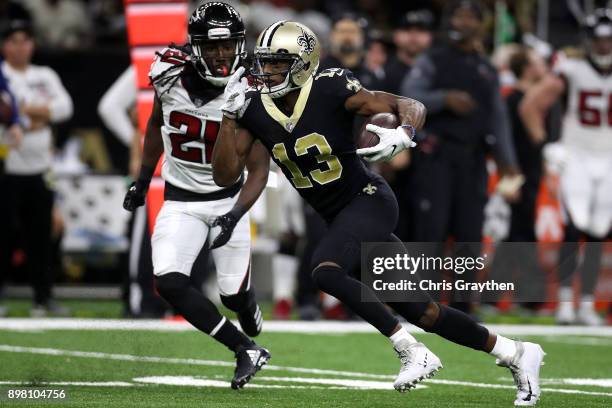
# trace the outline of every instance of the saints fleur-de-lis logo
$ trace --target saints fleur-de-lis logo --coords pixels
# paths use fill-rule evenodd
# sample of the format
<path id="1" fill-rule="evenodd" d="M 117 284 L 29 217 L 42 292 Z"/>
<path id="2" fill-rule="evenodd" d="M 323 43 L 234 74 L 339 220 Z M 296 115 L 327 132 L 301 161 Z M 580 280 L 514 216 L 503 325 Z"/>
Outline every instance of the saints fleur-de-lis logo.
<path id="1" fill-rule="evenodd" d="M 362 189 L 362 190 L 365 194 L 372 195 L 377 191 L 377 187 L 373 185 L 370 183 L 368 183 L 367 186 Z"/>
<path id="2" fill-rule="evenodd" d="M 310 35 L 304 30 L 302 28 L 302 35 L 300 35 L 297 39 L 297 44 L 304 48 L 303 49 L 306 54 L 311 54 L 314 50 L 314 48 L 316 44 L 316 39 L 314 36 Z"/>

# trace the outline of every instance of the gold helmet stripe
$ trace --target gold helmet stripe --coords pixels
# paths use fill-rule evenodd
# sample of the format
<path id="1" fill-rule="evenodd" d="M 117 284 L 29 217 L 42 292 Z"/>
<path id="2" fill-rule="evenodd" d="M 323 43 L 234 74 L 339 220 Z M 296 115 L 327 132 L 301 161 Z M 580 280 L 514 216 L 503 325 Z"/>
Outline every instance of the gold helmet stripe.
<path id="1" fill-rule="evenodd" d="M 262 46 L 269 47 L 271 43 L 273 35 L 279 27 L 285 23 L 285 21 L 279 21 L 267 28 L 263 36 L 259 45 L 261 48 Z"/>

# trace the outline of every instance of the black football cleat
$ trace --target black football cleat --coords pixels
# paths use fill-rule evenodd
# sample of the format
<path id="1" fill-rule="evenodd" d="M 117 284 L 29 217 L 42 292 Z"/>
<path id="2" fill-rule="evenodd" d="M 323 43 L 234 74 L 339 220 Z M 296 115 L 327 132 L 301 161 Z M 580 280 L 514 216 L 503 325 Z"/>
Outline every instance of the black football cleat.
<path id="1" fill-rule="evenodd" d="M 253 343 L 252 345 L 243 347 L 236 352 L 236 366 L 234 376 L 231 383 L 231 389 L 238 389 L 243 388 L 270 359 L 271 355 L 268 350 Z"/>
<path id="2" fill-rule="evenodd" d="M 262 328 L 263 320 L 262 312 L 257 303 L 253 302 L 251 306 L 237 313 L 237 317 L 241 327 L 244 333 L 250 337 L 254 337 L 258 336 L 261 332 Z"/>

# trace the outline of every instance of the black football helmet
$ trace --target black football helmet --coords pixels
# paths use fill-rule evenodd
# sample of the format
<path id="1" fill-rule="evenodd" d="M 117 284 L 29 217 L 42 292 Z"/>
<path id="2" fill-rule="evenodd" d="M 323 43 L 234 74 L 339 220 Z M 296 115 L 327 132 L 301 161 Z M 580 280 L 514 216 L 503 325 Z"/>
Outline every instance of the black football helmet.
<path id="1" fill-rule="evenodd" d="M 591 60 L 602 70 L 610 70 L 612 67 L 612 47 L 610 42 L 612 41 L 612 9 L 606 8 L 602 8 L 594 11 L 594 13 L 586 17 L 584 26 L 585 25 L 587 37 L 587 49 Z"/>
<path id="2" fill-rule="evenodd" d="M 231 5 L 221 2 L 208 2 L 197 7 L 191 16 L 188 25 L 189 42 L 192 49 L 191 58 L 197 72 L 206 80 L 217 86 L 224 86 L 233 72 L 237 69 L 242 59 L 246 56 L 245 47 L 245 27 L 239 14 Z M 220 75 L 214 72 L 204 58 L 204 45 L 208 42 L 228 39 L 235 40 L 235 47 L 234 58 L 231 64 L 229 72 Z"/>

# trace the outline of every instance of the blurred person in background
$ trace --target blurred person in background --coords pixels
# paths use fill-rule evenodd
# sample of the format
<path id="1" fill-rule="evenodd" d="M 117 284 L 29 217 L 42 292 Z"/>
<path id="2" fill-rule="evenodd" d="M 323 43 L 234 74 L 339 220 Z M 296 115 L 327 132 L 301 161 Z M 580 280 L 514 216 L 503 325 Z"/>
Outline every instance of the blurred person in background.
<path id="1" fill-rule="evenodd" d="M 454 4 L 449 13 L 449 41 L 428 51 L 418 58 L 410 73 L 401 86 L 401 94 L 423 101 L 428 110 L 428 118 L 424 131 L 424 137 L 413 153 L 411 185 L 410 190 L 414 198 L 413 237 L 415 241 L 444 243 L 450 235 L 457 242 L 481 243 L 484 218 L 484 207 L 487 201 L 487 179 L 486 158 L 489 142 L 492 146 L 502 174 L 518 174 L 517 162 L 509 128 L 507 114 L 500 92 L 497 71 L 482 53 L 481 29 L 484 16 L 480 2 L 463 0 Z M 467 300 L 452 305 L 465 311 L 471 311 L 471 306 Z M 494 138 L 493 144 L 489 140 L 491 134 Z"/>
<path id="2" fill-rule="evenodd" d="M 130 244 L 128 259 L 128 269 L 127 284 L 125 288 L 126 314 L 133 317 L 162 317 L 167 309 L 165 302 L 155 292 L 153 281 L 153 265 L 151 259 L 151 240 L 146 205 L 136 209 L 131 225 Z M 129 175 L 133 180 L 137 180 L 142 158 L 142 134 L 138 128 L 136 115 L 137 83 L 135 67 L 129 66 L 115 81 L 99 101 L 98 108 L 98 114 L 107 128 L 130 150 Z"/>
<path id="3" fill-rule="evenodd" d="M 278 196 L 280 203 L 280 208 L 278 220 L 280 225 L 279 248 L 277 253 L 272 256 L 272 293 L 274 305 L 272 313 L 274 319 L 288 320 L 294 306 L 294 292 L 296 288 L 296 280 L 298 272 L 299 261 L 305 230 L 303 208 L 303 201 L 299 195 L 292 187 L 289 181 L 279 174 L 279 181 Z M 278 168 L 277 173 L 282 172 Z"/>
<path id="4" fill-rule="evenodd" d="M 51 124 L 66 120 L 71 117 L 73 109 L 72 101 L 55 71 L 48 67 L 32 65 L 31 61 L 34 48 L 31 26 L 27 22 L 15 20 L 10 22 L 2 31 L 2 53 L 5 59 L 1 67 L 18 102 L 25 132 L 21 145 L 10 150 L 6 162 L 6 197 L 8 228 L 2 228 L 2 234 L 7 234 L 13 242 L 18 230 L 22 233 L 27 265 L 34 292 L 34 306 L 31 312 L 32 316 L 43 316 L 48 313 L 59 314 L 66 314 L 67 310 L 52 300 L 51 290 L 53 279 L 49 265 L 51 227 L 54 195 L 48 184 L 48 173 L 51 165 L 53 144 Z"/>
<path id="5" fill-rule="evenodd" d="M 396 94 L 401 94 L 401 86 L 402 82 L 409 72 L 417 57 L 431 46 L 433 39 L 434 17 L 432 13 L 428 10 L 418 10 L 416 11 L 410 11 L 402 15 L 397 26 L 393 31 L 392 37 L 395 48 L 395 53 L 389 56 L 384 68 L 385 78 L 380 90 Z"/>
<path id="6" fill-rule="evenodd" d="M 384 73 L 384 78 L 381 84 L 381 90 L 392 93 L 402 95 L 400 87 L 404 79 L 409 75 L 411 68 L 417 57 L 430 48 L 433 40 L 434 17 L 430 10 L 422 9 L 407 12 L 402 15 L 392 34 L 393 43 L 395 47 L 395 53 L 389 56 L 383 69 Z M 398 237 L 404 241 L 412 241 L 412 209 L 414 205 L 414 200 L 409 185 L 411 169 L 409 165 L 411 152 L 404 151 L 390 162 L 379 164 L 379 172 L 388 182 L 396 195 L 400 209 L 398 222 L 395 232 Z"/>
<path id="7" fill-rule="evenodd" d="M 602 324 L 602 318 L 595 312 L 594 297 L 602 256 L 602 240 L 609 236 L 612 225 L 612 109 L 612 9 L 597 9 L 585 19 L 587 39 L 583 54 L 570 57 L 560 54 L 554 69 L 556 74 L 549 76 L 527 93 L 521 107 L 521 115 L 532 140 L 541 142 L 547 138 L 547 132 L 542 119 L 556 101 L 563 97 L 567 99 L 560 142 L 548 145 L 544 151 L 550 185 L 558 192 L 565 217 L 564 242 L 560 250 L 558 264 L 560 285 L 558 299 L 557 322 L 561 324 L 579 323 L 594 326 Z M 580 275 L 581 281 L 581 296 L 578 311 L 574 309 L 573 278 L 577 268 L 579 241 L 582 237 L 586 241 L 584 257 Z M 556 175 L 559 179 L 558 188 L 553 180 Z"/>
<path id="8" fill-rule="evenodd" d="M 528 90 L 538 84 L 548 72 L 548 68 L 544 60 L 535 50 L 518 45 L 509 56 L 507 65 L 515 80 L 506 97 L 506 104 L 511 124 L 512 134 L 519 164 L 525 179 L 520 189 L 519 197 L 509 204 L 510 209 L 509 232 L 504 241 L 522 243 L 518 245 L 506 246 L 502 244 L 497 247 L 489 278 L 501 281 L 512 279 L 519 282 L 515 295 L 520 303 L 523 311 L 529 314 L 545 299 L 544 273 L 538 262 L 536 228 L 536 202 L 542 176 L 542 147 L 547 140 L 533 140 L 530 134 L 525 128 L 520 112 L 521 103 Z M 487 307 L 483 310 L 497 311 Z"/>
<path id="9" fill-rule="evenodd" d="M 366 19 L 355 14 L 349 13 L 345 13 L 335 19 L 329 39 L 329 52 L 326 57 L 322 58 L 319 69 L 321 71 L 330 68 L 338 67 L 350 69 L 351 71 L 360 82 L 370 89 L 380 89 L 379 81 L 375 73 L 371 72 L 365 64 L 365 57 L 367 46 L 367 33 L 368 23 Z"/>
<path id="10" fill-rule="evenodd" d="M 33 17 L 33 23 L 37 42 L 42 46 L 54 48 L 63 48 L 68 49 L 81 48 L 87 46 L 91 41 L 93 33 L 91 31 L 92 24 L 86 9 L 84 2 L 76 0 L 24 0 L 24 3 Z"/>
<path id="11" fill-rule="evenodd" d="M 10 148 L 17 148 L 20 144 L 23 137 L 23 130 L 19 118 L 19 112 L 16 100 L 10 89 L 1 69 L 0 72 L 0 191 L 6 191 L 4 172 L 4 162 Z M 0 233 L 0 317 L 4 317 L 8 312 L 7 308 L 3 305 L 3 290 L 5 275 L 9 268 L 8 263 L 10 259 L 10 237 L 4 233 Z M 0 200 L 0 214 L 7 214 L 6 200 Z"/>

